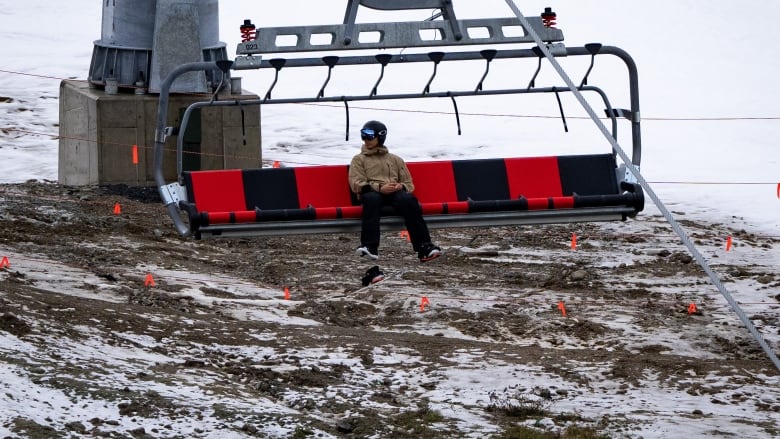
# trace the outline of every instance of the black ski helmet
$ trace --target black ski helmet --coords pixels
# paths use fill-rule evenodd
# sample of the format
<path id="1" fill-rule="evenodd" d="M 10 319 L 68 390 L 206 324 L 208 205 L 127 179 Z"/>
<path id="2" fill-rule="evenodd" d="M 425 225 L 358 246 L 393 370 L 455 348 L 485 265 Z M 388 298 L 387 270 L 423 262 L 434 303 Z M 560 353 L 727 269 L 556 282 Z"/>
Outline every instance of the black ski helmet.
<path id="1" fill-rule="evenodd" d="M 381 122 L 374 120 L 370 120 L 364 124 L 362 129 L 369 129 L 374 130 L 379 140 L 379 145 L 384 145 L 385 140 L 387 135 L 387 127 Z"/>

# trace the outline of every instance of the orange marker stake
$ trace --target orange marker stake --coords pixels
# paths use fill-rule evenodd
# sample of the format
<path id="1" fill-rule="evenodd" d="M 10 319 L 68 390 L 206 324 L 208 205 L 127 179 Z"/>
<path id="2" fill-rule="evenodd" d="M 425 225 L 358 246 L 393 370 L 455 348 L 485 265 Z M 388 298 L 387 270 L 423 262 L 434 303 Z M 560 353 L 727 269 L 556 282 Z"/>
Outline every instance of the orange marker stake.
<path id="1" fill-rule="evenodd" d="M 577 238 L 576 233 L 572 233 L 571 242 L 571 248 L 572 250 L 576 250 L 577 246 Z"/>
<path id="2" fill-rule="evenodd" d="M 420 308 L 420 312 L 425 312 L 426 308 L 430 303 L 428 298 L 425 296 L 424 295 L 421 299 Z"/>
<path id="3" fill-rule="evenodd" d="M 689 315 L 697 313 L 697 308 L 695 304 L 696 303 L 690 303 L 688 307 L 688 313 Z"/>
<path id="4" fill-rule="evenodd" d="M 10 269 L 10 265 L 9 260 L 7 256 L 3 256 L 2 260 L 0 260 L 0 269 Z"/>
<path id="5" fill-rule="evenodd" d="M 290 300 L 291 295 L 288 287 L 285 287 L 284 290 L 284 299 L 286 300 Z"/>
<path id="6" fill-rule="evenodd" d="M 558 304 L 558 308 L 560 311 L 563 317 L 567 317 L 567 314 L 564 302 L 562 301 L 561 300 Z"/>
<path id="7" fill-rule="evenodd" d="M 729 235 L 726 242 L 726 246 L 725 248 L 726 252 L 730 251 L 732 246 L 732 237 L 730 236 Z"/>
<path id="8" fill-rule="evenodd" d="M 139 162 L 138 157 L 138 146 L 134 144 L 132 147 L 132 162 L 134 165 L 138 165 Z"/>
<path id="9" fill-rule="evenodd" d="M 114 215 L 120 215 L 121 213 L 121 207 L 119 203 L 116 203 L 113 210 Z"/>
<path id="10" fill-rule="evenodd" d="M 400 237 L 407 240 L 408 241 L 410 241 L 410 236 L 408 231 L 406 230 L 402 230 L 399 234 Z"/>
<path id="11" fill-rule="evenodd" d="M 152 286 L 152 287 L 156 286 L 155 282 L 151 274 L 147 274 L 145 278 L 144 285 L 146 287 Z"/>
<path id="12" fill-rule="evenodd" d="M 778 183 L 777 188 L 777 198 L 780 199 L 780 183 Z"/>

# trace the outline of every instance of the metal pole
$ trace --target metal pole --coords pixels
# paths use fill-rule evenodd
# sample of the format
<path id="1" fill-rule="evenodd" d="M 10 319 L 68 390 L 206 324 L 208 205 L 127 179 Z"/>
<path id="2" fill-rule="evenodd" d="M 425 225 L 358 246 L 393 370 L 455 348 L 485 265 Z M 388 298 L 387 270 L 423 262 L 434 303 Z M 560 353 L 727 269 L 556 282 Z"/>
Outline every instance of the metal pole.
<path id="1" fill-rule="evenodd" d="M 534 39 L 539 47 L 561 77 L 566 83 L 599 129 L 620 156 L 629 170 L 635 177 L 650 198 L 661 212 L 697 262 L 704 270 L 753 337 L 766 353 L 777 369 L 780 370 L 780 361 L 774 352 L 753 324 L 726 289 L 719 277 L 711 268 L 699 251 L 695 247 L 685 232 L 640 173 L 637 167 L 633 165 L 626 154 L 614 138 L 609 133 L 594 111 L 579 91 L 536 32 L 534 30 L 512 0 L 505 0 L 509 6 Z"/>

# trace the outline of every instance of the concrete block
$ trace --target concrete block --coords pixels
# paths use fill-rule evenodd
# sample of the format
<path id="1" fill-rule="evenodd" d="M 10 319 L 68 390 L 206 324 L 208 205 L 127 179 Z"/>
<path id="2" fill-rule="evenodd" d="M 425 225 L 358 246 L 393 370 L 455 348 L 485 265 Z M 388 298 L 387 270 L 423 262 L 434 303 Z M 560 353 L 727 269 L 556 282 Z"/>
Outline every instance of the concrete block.
<path id="1" fill-rule="evenodd" d="M 230 169 L 237 169 L 254 167 L 254 157 L 259 156 L 260 152 L 259 146 L 250 140 L 260 136 L 260 126 L 248 126 L 246 129 L 246 135 L 242 134 L 241 129 L 229 129 L 224 131 L 224 137 L 222 143 L 226 145 L 231 145 L 231 154 L 225 156 L 224 167 Z"/>
<path id="2" fill-rule="evenodd" d="M 60 183 L 68 185 L 91 185 L 122 184 L 147 186 L 154 185 L 153 153 L 158 97 L 154 95 L 137 95 L 130 93 L 107 95 L 101 90 L 92 88 L 85 82 L 65 80 L 60 85 L 60 133 L 58 170 Z M 242 135 L 240 123 L 236 126 L 225 126 L 225 120 L 234 121 L 233 113 L 240 113 L 235 107 L 215 107 L 201 109 L 200 131 L 194 139 L 198 142 L 200 169 L 252 168 L 261 166 L 260 110 L 258 106 L 245 107 L 246 136 Z M 168 126 L 180 126 L 180 116 L 190 104 L 208 99 L 200 95 L 173 95 L 169 102 Z M 177 180 L 176 137 L 171 137 L 166 141 L 164 159 L 164 173 L 166 181 L 173 182 Z M 138 146 L 139 164 L 132 164 L 132 145 Z M 230 96 L 231 99 L 259 99 L 256 95 L 248 93 L 240 96 Z M 245 136 L 247 145 L 242 144 Z"/>

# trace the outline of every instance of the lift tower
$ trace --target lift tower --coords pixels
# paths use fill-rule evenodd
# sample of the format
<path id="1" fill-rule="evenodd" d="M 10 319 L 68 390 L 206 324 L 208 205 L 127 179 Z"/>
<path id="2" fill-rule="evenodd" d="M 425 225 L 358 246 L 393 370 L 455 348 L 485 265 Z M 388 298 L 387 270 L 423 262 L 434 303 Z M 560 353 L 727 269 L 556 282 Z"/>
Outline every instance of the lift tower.
<path id="1" fill-rule="evenodd" d="M 150 185 L 154 183 L 151 150 L 154 144 L 154 131 L 160 84 L 178 65 L 189 62 L 227 60 L 226 44 L 219 41 L 218 0 L 103 0 L 101 38 L 95 41 L 87 81 L 62 81 L 60 89 L 59 181 L 64 184 L 80 185 L 109 184 Z M 179 135 L 184 137 L 187 151 L 186 168 L 193 170 L 251 167 L 260 165 L 260 108 L 205 109 L 199 113 L 193 126 Z M 182 75 L 172 86 L 173 95 L 168 115 L 171 125 L 176 126 L 185 108 L 205 95 L 229 95 L 230 99 L 248 99 L 256 96 L 235 90 L 231 94 L 229 73 L 225 75 L 209 71 Z M 165 173 L 174 177 L 177 171 L 173 167 Z M 170 149 L 176 149 L 173 140 Z"/>

